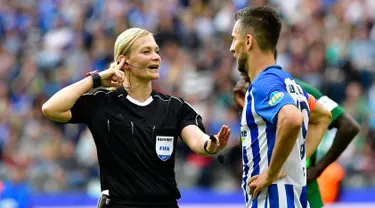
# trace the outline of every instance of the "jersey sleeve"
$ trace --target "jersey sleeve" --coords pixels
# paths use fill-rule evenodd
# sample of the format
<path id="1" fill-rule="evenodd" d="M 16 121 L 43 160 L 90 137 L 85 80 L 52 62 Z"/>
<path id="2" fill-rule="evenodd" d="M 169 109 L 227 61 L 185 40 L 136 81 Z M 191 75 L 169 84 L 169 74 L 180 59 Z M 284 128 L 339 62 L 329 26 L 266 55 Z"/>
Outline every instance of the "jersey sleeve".
<path id="1" fill-rule="evenodd" d="M 109 91 L 95 91 L 91 93 L 87 93 L 83 95 L 79 98 L 71 109 L 70 109 L 72 116 L 68 123 L 83 123 L 88 124 L 93 118 L 93 117 L 96 113 L 100 107 L 108 98 Z"/>
<path id="2" fill-rule="evenodd" d="M 252 87 L 252 93 L 248 96 L 253 96 L 254 107 L 257 114 L 269 122 L 273 124 L 277 124 L 277 115 L 282 107 L 288 104 L 296 105 L 294 100 L 290 94 L 289 94 L 281 77 L 274 74 L 269 73 L 264 75 L 257 80 Z"/>
<path id="3" fill-rule="evenodd" d="M 190 104 L 184 101 L 180 109 L 178 118 L 179 132 L 180 132 L 180 134 L 184 127 L 185 127 L 189 125 L 195 125 L 199 127 L 202 131 L 206 133 L 206 130 L 202 121 L 202 117 L 198 114 Z"/>

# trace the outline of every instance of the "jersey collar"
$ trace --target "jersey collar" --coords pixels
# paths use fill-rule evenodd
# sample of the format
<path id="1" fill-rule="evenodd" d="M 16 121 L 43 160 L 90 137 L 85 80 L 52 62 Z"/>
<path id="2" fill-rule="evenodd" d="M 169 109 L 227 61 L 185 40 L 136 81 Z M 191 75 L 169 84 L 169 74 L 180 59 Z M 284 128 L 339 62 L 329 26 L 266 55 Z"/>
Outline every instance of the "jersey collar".
<path id="1" fill-rule="evenodd" d="M 121 87 L 117 89 L 116 90 L 116 95 L 123 104 L 127 103 L 125 102 L 130 102 L 138 106 L 146 106 L 150 104 L 153 100 L 153 96 L 155 93 L 155 91 L 153 89 L 152 91 L 149 98 L 145 101 L 144 102 L 140 102 L 129 96 L 127 92 L 124 88 L 125 87 Z"/>
<path id="2" fill-rule="evenodd" d="M 138 101 L 128 95 L 127 94 L 126 98 L 129 101 L 134 104 L 140 106 L 146 106 L 150 104 L 153 100 L 153 97 L 151 96 L 149 96 L 149 98 L 143 102 Z"/>
<path id="3" fill-rule="evenodd" d="M 253 82 L 252 81 L 249 88 L 249 90 L 252 85 L 252 83 L 254 83 L 262 73 L 263 73 L 270 69 L 275 68 L 281 70 L 282 70 L 282 67 L 278 65 L 273 65 L 269 66 L 264 69 L 257 75 L 253 81 Z"/>
<path id="4" fill-rule="evenodd" d="M 282 70 L 282 67 L 278 65 L 272 65 L 267 67 L 262 71 L 267 71 L 268 69 L 275 68 L 281 70 Z"/>

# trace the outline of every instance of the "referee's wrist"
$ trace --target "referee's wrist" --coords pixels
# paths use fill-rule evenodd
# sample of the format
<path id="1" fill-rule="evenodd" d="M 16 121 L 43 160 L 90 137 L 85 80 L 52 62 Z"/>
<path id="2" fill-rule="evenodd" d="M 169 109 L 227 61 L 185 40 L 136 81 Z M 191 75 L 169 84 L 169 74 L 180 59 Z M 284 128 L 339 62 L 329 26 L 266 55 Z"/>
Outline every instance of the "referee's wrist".
<path id="1" fill-rule="evenodd" d="M 94 70 L 96 71 L 93 71 L 86 73 L 86 77 L 90 76 L 91 77 L 93 82 L 93 87 L 91 88 L 95 88 L 93 89 L 100 87 L 102 83 L 101 82 L 101 76 L 99 74 L 98 70 Z"/>
<path id="2" fill-rule="evenodd" d="M 217 153 L 218 151 L 219 153 L 219 146 L 218 148 L 217 146 L 215 151 L 210 151 L 208 150 L 208 146 L 212 147 L 212 145 L 215 145 L 217 141 L 217 138 L 213 135 L 208 135 L 210 136 L 209 139 L 206 140 L 204 144 L 204 148 L 205 152 L 211 155 L 213 155 Z"/>

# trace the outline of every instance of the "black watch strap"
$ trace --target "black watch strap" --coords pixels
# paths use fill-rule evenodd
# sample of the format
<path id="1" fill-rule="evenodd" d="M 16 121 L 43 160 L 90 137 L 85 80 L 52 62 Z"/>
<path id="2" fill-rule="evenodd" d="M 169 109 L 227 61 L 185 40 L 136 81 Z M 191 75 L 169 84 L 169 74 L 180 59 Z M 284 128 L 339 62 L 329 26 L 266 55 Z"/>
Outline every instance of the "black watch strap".
<path id="1" fill-rule="evenodd" d="M 209 154 L 216 154 L 219 150 L 213 153 L 209 152 L 207 149 L 208 144 L 209 140 L 205 140 L 207 141 L 204 143 L 204 150 Z M 216 143 L 217 139 L 214 135 L 210 135 L 209 139 L 210 139 L 212 143 Z"/>
<path id="2" fill-rule="evenodd" d="M 94 89 L 100 87 L 101 85 L 101 78 L 97 70 L 91 72 L 89 72 L 85 75 L 87 76 L 91 76 L 93 80 L 93 87 Z"/>
<path id="3" fill-rule="evenodd" d="M 217 153 L 217 152 L 219 152 L 219 154 L 218 158 L 217 158 L 220 164 L 224 165 L 224 156 L 221 152 L 220 148 L 217 150 L 218 151 L 214 153 L 212 153 L 207 150 L 208 142 L 210 140 L 206 140 L 206 142 L 204 144 L 204 149 L 207 153 L 212 155 Z M 214 143 L 216 143 L 217 139 L 214 135 L 210 135 L 209 139 Z"/>

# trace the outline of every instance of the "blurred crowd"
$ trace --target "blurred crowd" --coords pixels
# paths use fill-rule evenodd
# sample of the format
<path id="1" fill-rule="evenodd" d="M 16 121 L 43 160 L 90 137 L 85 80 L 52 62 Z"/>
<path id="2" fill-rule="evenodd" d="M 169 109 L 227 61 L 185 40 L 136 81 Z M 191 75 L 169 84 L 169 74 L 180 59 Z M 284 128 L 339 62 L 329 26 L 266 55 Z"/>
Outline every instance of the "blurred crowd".
<path id="1" fill-rule="evenodd" d="M 343 106 L 361 124 L 362 130 L 339 161 L 346 171 L 344 186 L 374 186 L 375 160 L 375 84 L 373 80 L 375 69 L 375 1 L 371 0 L 170 0 L 15 0 L 0 0 L 0 178 L 4 184 L 22 184 L 27 189 L 37 192 L 82 191 L 97 192 L 99 183 L 99 176 L 96 150 L 90 133 L 84 125 L 63 125 L 49 121 L 42 115 L 41 106 L 51 96 L 60 89 L 83 78 L 85 73 L 94 69 L 105 70 L 113 60 L 113 46 L 118 34 L 130 27 L 143 27 L 154 33 L 161 50 L 162 61 L 159 80 L 154 82 L 154 88 L 161 92 L 181 97 L 190 102 L 202 116 L 209 132 L 216 132 L 222 124 L 228 125 L 232 130 L 229 148 L 224 152 L 227 166 L 220 166 L 214 158 L 204 158 L 191 153 L 183 143 L 179 142 L 176 164 L 177 179 L 180 187 L 202 186 L 228 190 L 239 189 L 239 176 L 241 172 L 241 153 L 238 149 L 240 134 L 239 112 L 232 99 L 232 89 L 239 76 L 234 59 L 229 50 L 235 11 L 249 5 L 270 5 L 279 12 L 283 20 L 283 28 L 278 47 L 278 63 L 294 76 L 303 80 L 318 88 Z"/>

